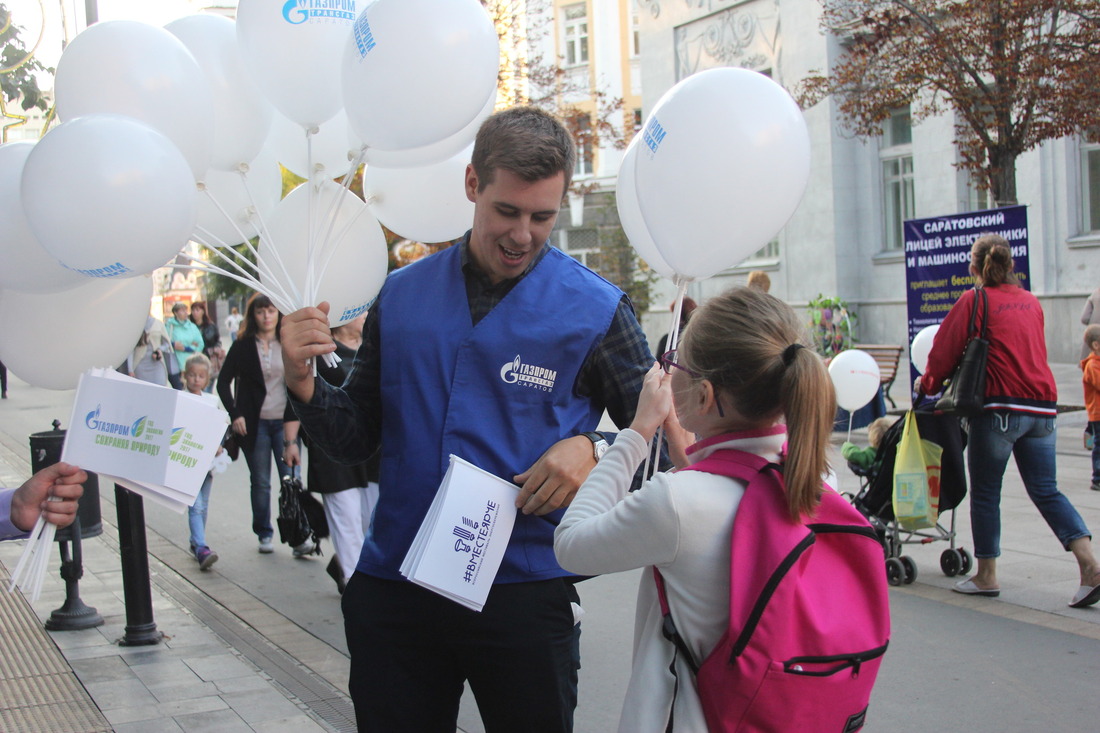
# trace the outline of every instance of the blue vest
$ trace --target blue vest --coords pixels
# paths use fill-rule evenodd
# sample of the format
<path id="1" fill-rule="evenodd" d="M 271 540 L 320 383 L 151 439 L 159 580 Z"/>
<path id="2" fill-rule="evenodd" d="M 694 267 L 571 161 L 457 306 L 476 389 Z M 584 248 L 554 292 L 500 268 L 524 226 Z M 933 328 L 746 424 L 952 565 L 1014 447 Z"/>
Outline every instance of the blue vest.
<path id="1" fill-rule="evenodd" d="M 439 487 L 452 453 L 508 481 L 528 468 L 555 442 L 595 428 L 603 414 L 603 402 L 578 397 L 573 391 L 581 366 L 609 329 L 622 292 L 557 249 L 552 249 L 475 327 L 472 322 L 461 264 L 461 249 L 457 245 L 391 274 L 379 295 L 382 415 L 380 494 L 357 570 L 380 578 L 401 579 L 399 567 Z M 496 582 L 532 581 L 568 575 L 557 563 L 552 548 L 553 532 L 564 510 L 542 517 L 519 514 Z"/>

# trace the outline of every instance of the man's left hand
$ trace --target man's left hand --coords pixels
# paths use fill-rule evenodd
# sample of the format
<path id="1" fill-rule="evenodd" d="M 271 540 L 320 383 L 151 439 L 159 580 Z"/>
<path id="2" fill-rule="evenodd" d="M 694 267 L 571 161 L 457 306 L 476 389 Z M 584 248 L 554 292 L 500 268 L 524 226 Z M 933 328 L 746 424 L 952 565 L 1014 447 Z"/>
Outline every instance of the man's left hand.
<path id="1" fill-rule="evenodd" d="M 515 506 L 525 514 L 544 515 L 569 505 L 582 484 L 596 463 L 591 440 L 582 435 L 561 440 L 553 445 L 526 471 L 514 477 L 514 481 L 522 485 Z"/>

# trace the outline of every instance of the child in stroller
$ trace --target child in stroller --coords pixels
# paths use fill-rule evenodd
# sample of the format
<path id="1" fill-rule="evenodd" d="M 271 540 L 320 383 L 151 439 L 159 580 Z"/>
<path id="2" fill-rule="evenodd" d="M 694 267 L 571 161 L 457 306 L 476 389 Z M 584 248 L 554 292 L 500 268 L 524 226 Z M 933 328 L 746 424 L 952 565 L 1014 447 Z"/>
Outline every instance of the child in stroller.
<path id="1" fill-rule="evenodd" d="M 868 468 L 859 464 L 863 461 L 848 460 L 849 469 L 862 481 L 859 493 L 849 498 L 854 507 L 866 517 L 879 534 L 884 546 L 887 576 L 890 583 L 896 585 L 913 583 L 917 576 L 917 567 L 912 558 L 902 554 L 902 545 L 914 543 L 924 544 L 946 539 L 950 546 L 940 555 L 941 570 L 949 577 L 967 573 L 972 565 L 971 556 L 966 550 L 955 546 L 955 509 L 966 495 L 967 488 L 964 455 L 965 435 L 957 418 L 918 409 L 915 414 L 922 439 L 928 440 L 942 447 L 939 506 L 940 516 L 951 510 L 950 528 L 945 528 L 939 522 L 932 529 L 908 530 L 901 527 L 895 519 L 892 505 L 894 464 L 905 421 L 894 417 L 880 418 L 868 428 L 868 438 L 877 449 Z M 880 429 L 884 420 L 887 424 L 879 440 L 873 440 L 871 428 L 880 423 L 875 432 Z M 854 449 L 852 458 L 865 458 L 867 453 Z"/>
<path id="2" fill-rule="evenodd" d="M 860 449 L 857 445 L 847 441 L 842 445 L 841 452 L 843 458 L 847 461 L 854 472 L 860 469 L 866 472 L 870 471 L 876 463 L 878 449 L 887 430 L 897 421 L 897 417 L 885 416 L 876 419 L 869 424 L 867 430 L 869 447 Z"/>

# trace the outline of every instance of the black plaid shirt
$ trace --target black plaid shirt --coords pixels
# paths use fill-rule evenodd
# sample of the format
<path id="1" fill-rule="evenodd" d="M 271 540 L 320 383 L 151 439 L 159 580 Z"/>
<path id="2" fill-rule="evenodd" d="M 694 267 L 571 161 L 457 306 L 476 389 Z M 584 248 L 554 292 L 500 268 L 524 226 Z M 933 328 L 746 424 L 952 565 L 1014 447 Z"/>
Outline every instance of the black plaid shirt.
<path id="1" fill-rule="evenodd" d="M 377 304 L 369 312 L 364 327 L 363 341 L 342 388 L 334 388 L 319 377 L 315 379 L 314 396 L 309 405 L 290 398 L 304 428 L 329 456 L 341 462 L 353 463 L 368 460 L 381 443 L 381 365 L 379 321 L 380 310 Z M 578 397 L 591 399 L 606 410 L 616 425 L 624 429 L 632 421 L 644 377 L 654 360 L 628 297 L 623 295 L 607 333 L 583 364 L 573 388 Z M 521 276 L 494 285 L 468 258 L 466 241 L 460 243 L 466 288 L 472 321 L 475 325 L 498 304 L 548 251 L 548 244 Z"/>

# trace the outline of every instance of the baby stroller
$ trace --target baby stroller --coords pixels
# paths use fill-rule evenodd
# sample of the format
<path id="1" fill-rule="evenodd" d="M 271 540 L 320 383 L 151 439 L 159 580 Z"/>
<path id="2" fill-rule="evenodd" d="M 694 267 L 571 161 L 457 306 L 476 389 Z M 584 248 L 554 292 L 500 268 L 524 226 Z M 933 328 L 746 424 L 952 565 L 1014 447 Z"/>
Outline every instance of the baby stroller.
<path id="1" fill-rule="evenodd" d="M 894 464 L 905 421 L 899 418 L 884 434 L 875 461 L 869 470 L 849 462 L 849 469 L 859 477 L 861 486 L 857 495 L 848 497 L 854 507 L 866 517 L 878 533 L 884 546 L 887 577 L 891 585 L 911 584 L 917 577 L 917 566 L 911 558 L 901 553 L 904 544 L 925 544 L 946 539 L 950 545 L 940 556 L 941 570 L 949 577 L 968 573 L 972 566 L 971 556 L 966 550 L 955 546 L 955 510 L 967 493 L 966 473 L 963 455 L 966 437 L 957 418 L 933 413 L 928 408 L 916 408 L 917 425 L 922 438 L 942 447 L 939 507 L 940 519 L 934 527 L 914 530 L 903 529 L 895 519 L 892 505 Z M 949 529 L 942 525 L 944 513 L 950 511 L 951 515 Z"/>

